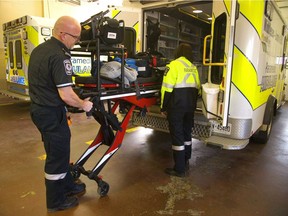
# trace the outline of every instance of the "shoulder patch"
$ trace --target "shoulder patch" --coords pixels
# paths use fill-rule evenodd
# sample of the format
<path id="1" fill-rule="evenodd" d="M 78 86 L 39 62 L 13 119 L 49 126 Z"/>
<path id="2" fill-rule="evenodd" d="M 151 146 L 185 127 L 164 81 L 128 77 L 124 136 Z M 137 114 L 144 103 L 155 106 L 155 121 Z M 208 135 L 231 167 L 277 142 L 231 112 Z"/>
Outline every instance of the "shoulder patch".
<path id="1" fill-rule="evenodd" d="M 69 59 L 65 59 L 63 62 L 65 69 L 66 74 L 68 75 L 72 75 L 73 74 L 73 70 L 71 61 Z"/>
<path id="2" fill-rule="evenodd" d="M 62 50 L 67 57 L 68 55 L 71 59 L 71 54 L 63 48 L 62 49 Z"/>
<path id="3" fill-rule="evenodd" d="M 165 77 L 170 69 L 167 65 L 164 72 L 164 75 Z"/>

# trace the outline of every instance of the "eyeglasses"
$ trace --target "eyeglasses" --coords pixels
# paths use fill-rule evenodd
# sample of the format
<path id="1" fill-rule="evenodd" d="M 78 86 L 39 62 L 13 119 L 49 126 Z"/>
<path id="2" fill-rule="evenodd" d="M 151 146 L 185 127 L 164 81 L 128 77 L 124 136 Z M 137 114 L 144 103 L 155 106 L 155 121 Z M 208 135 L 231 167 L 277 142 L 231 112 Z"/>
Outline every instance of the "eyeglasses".
<path id="1" fill-rule="evenodd" d="M 72 37 L 77 41 L 80 41 L 81 37 L 82 36 L 76 36 L 71 34 L 67 32 L 59 32 L 62 33 L 66 34 Z"/>

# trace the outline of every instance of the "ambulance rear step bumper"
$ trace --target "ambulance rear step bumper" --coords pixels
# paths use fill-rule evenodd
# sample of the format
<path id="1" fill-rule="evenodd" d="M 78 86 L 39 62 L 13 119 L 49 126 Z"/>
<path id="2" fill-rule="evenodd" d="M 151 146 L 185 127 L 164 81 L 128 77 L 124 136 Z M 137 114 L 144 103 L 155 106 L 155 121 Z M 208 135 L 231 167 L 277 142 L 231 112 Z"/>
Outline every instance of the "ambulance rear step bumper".
<path id="1" fill-rule="evenodd" d="M 204 140 L 205 144 L 208 145 L 218 146 L 223 149 L 230 150 L 239 150 L 245 148 L 248 143 L 249 143 L 249 139 L 242 139 L 240 140 L 227 138 L 225 137 L 213 136 L 213 135 L 208 138 Z"/>
<path id="2" fill-rule="evenodd" d="M 238 140 L 236 139 L 231 139 L 226 137 L 222 137 L 216 136 L 212 134 L 211 125 L 209 121 L 202 115 L 196 112 L 195 111 L 194 122 L 194 126 L 192 129 L 192 137 L 196 139 L 202 140 L 207 146 L 211 145 L 219 147 L 223 149 L 232 150 L 238 150 L 242 149 L 249 143 L 249 139 Z M 132 125 L 137 126 L 141 126 L 164 132 L 169 133 L 168 121 L 165 116 L 161 115 L 158 111 L 153 110 L 153 112 L 149 112 L 145 113 L 145 114 L 138 110 L 134 110 L 132 118 Z"/>
<path id="3" fill-rule="evenodd" d="M 141 126 L 149 128 L 160 131 L 169 133 L 169 129 L 168 122 L 165 116 L 162 115 L 158 112 L 148 112 L 144 115 L 141 111 L 137 110 L 133 111 L 132 124 L 135 126 Z M 192 137 L 197 139 L 202 140 L 211 136 L 211 127 L 210 123 L 206 120 L 207 121 L 202 121 L 201 117 L 199 117 L 196 112 L 195 115 L 194 126 L 192 129 Z"/>

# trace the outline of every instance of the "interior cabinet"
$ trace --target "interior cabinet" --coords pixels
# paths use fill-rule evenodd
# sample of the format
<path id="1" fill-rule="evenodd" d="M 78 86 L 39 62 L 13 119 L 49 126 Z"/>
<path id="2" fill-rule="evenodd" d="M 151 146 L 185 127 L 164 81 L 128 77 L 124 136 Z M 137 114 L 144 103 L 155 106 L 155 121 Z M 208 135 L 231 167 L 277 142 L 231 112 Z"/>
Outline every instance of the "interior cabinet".
<path id="1" fill-rule="evenodd" d="M 198 62 L 202 61 L 202 54 L 203 50 L 202 48 L 203 40 L 203 36 L 202 31 L 199 27 L 192 25 L 194 24 L 187 23 L 183 21 L 180 21 L 179 24 L 179 43 L 188 43 L 192 46 L 192 50 L 195 62 Z"/>
<path id="2" fill-rule="evenodd" d="M 174 51 L 177 46 L 178 46 L 179 42 L 179 35 L 178 30 L 179 32 L 178 25 L 178 20 L 167 15 L 159 13 L 159 22 L 161 33 L 161 34 L 158 41 L 158 51 L 163 54 L 166 58 L 173 59 L 174 57 Z"/>
<path id="3" fill-rule="evenodd" d="M 155 23 L 159 22 L 159 26 L 161 31 L 161 36 L 160 34 L 157 47 L 157 51 L 163 54 L 167 58 L 174 59 L 174 52 L 178 45 L 182 43 L 188 43 L 192 46 L 192 50 L 194 57 L 194 62 L 196 63 L 202 61 L 202 45 L 203 37 L 201 28 L 194 25 L 162 13 L 154 11 L 146 12 L 146 19 L 148 19 Z"/>

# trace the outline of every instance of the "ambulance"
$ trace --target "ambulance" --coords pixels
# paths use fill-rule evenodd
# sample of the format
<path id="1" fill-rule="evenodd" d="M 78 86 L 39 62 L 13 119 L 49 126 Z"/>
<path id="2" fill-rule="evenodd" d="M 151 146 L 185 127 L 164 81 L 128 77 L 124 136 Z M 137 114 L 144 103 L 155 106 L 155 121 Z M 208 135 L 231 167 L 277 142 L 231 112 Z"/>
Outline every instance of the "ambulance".
<path id="1" fill-rule="evenodd" d="M 27 15 L 3 24 L 3 36 L 5 55 L 5 61 L 7 88 L 6 95 L 25 100 L 30 100 L 29 96 L 28 77 L 28 65 L 31 53 L 34 48 L 48 39 L 52 36 L 52 32 L 55 21 L 54 19 Z M 76 75 L 81 75 L 85 76 L 90 75 L 91 65 L 91 58 L 84 55 L 80 55 L 76 53 L 71 60 L 73 66 L 73 70 Z"/>
<path id="2" fill-rule="evenodd" d="M 139 1 L 130 0 L 128 5 L 113 10 L 110 16 L 117 19 L 123 19 L 126 24 L 131 23 L 137 34 L 136 39 L 136 52 L 157 51 L 167 58 L 172 60 L 174 51 L 180 43 L 188 43 L 192 45 L 195 63 L 198 69 L 202 85 L 202 95 L 198 102 L 198 106 L 195 116 L 195 123 L 192 132 L 193 137 L 202 140 L 207 144 L 219 146 L 224 149 L 243 149 L 251 140 L 262 143 L 266 143 L 270 136 L 274 115 L 284 102 L 285 96 L 285 87 L 284 83 L 287 69 L 287 24 L 274 0 L 256 0 L 187 1 L 183 0 L 161 1 L 140 1 L 142 7 L 139 7 Z M 9 90 L 28 96 L 27 69 L 30 54 L 33 48 L 52 35 L 52 20 L 40 20 L 36 17 L 24 16 L 3 25 L 6 63 L 6 76 Z M 168 122 L 159 112 L 159 106 L 153 106 L 143 110 L 135 111 L 132 120 L 133 124 L 168 132 Z M 85 65 L 89 74 L 89 57 L 81 56 L 73 64 L 79 63 Z M 84 74 L 82 68 L 75 66 L 74 71 Z"/>
<path id="3" fill-rule="evenodd" d="M 147 17 L 154 20 L 154 24 L 159 21 L 161 33 L 158 43 L 158 50 L 163 51 L 171 49 L 183 41 L 191 44 L 194 49 L 199 46 L 203 56 L 195 56 L 202 84 L 202 97 L 198 100 L 199 105 L 195 114 L 195 123 L 192 134 L 194 138 L 202 140 L 207 144 L 215 145 L 225 149 L 243 149 L 251 140 L 261 143 L 266 143 L 270 136 L 273 120 L 277 110 L 284 103 L 285 95 L 285 87 L 284 83 L 287 65 L 287 25 L 274 1 L 270 0 L 223 0 L 221 1 L 183 1 L 182 5 L 180 1 L 153 6 L 148 4 L 142 13 Z M 159 113 L 159 109 L 148 109 L 148 113 L 141 111 L 133 115 L 133 124 L 147 127 L 163 131 L 168 131 L 168 123 Z M 207 20 L 191 11 L 204 8 L 211 7 L 210 32 L 207 33 Z M 181 38 L 180 33 L 185 31 L 191 34 L 191 37 Z M 195 25 L 194 30 L 190 25 Z M 145 27 L 145 17 L 143 21 Z"/>
<path id="4" fill-rule="evenodd" d="M 27 15 L 11 21 L 7 22 L 3 24 L 3 38 L 5 54 L 6 74 L 7 88 L 8 92 L 12 92 L 19 96 L 20 99 L 29 100 L 28 91 L 28 74 L 27 74 L 29 58 L 32 51 L 35 47 L 46 40 L 51 37 L 52 33 L 52 28 L 54 21 L 50 19 L 32 16 Z"/>

